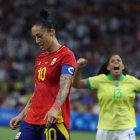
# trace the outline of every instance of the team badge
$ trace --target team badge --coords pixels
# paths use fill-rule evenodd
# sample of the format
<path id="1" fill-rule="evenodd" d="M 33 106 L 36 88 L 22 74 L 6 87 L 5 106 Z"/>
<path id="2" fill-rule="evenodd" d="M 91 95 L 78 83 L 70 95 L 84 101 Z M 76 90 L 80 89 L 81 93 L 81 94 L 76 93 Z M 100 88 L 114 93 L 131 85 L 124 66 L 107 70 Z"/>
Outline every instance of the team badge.
<path id="1" fill-rule="evenodd" d="M 57 59 L 58 58 L 53 58 L 53 59 L 50 65 L 54 65 Z"/>

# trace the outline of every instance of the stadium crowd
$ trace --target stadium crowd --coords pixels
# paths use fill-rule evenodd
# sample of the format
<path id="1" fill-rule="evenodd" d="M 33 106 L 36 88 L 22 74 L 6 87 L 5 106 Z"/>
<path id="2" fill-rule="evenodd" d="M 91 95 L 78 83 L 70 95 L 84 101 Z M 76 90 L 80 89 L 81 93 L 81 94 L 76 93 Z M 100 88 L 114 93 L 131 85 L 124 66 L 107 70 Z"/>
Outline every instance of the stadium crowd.
<path id="1" fill-rule="evenodd" d="M 140 3 L 136 0 L 131 1 L 127 0 L 122 1 L 120 0 L 80 0 L 82 1 L 74 0 L 67 1 L 65 0 L 45 0 L 41 1 L 35 0 L 25 0 L 21 1 L 17 0 L 5 0 L 7 1 L 0 0 L 0 19 L 1 23 L 0 30 L 0 97 L 0 107 L 18 108 L 21 109 L 27 101 L 33 91 L 34 79 L 33 81 L 34 69 L 34 58 L 39 54 L 39 50 L 31 36 L 30 28 L 33 21 L 38 10 L 44 7 L 52 11 L 58 23 L 59 31 L 57 35 L 61 43 L 65 43 L 75 54 L 76 58 L 85 57 L 89 62 L 82 72 L 82 77 L 88 77 L 96 74 L 100 66 L 111 53 L 118 53 L 122 55 L 128 70 L 130 74 L 134 75 L 138 78 L 140 78 L 140 56 L 139 58 L 140 50 L 140 20 L 139 16 L 140 10 Z M 95 92 L 83 89 L 77 90 L 73 88 L 71 94 L 71 106 L 72 110 L 87 111 L 96 114 L 98 113 L 98 106 Z M 134 105 L 137 113 L 140 113 L 140 95 L 138 95 Z"/>

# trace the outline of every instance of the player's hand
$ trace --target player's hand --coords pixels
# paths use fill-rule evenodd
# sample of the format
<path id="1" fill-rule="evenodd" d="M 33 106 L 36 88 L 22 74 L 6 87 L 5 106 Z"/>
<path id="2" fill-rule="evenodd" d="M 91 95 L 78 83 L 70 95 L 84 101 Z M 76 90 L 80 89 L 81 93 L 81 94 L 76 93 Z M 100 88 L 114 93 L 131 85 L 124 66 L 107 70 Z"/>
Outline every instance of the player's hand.
<path id="1" fill-rule="evenodd" d="M 11 119 L 9 124 L 10 128 L 14 130 L 17 129 L 19 124 L 23 118 L 23 117 L 19 115 Z"/>
<path id="2" fill-rule="evenodd" d="M 44 118 L 44 120 L 47 120 L 47 122 L 46 126 L 48 127 L 53 124 L 57 122 L 58 115 L 58 111 L 60 111 L 54 107 L 51 107 L 51 108 L 46 114 Z"/>
<path id="3" fill-rule="evenodd" d="M 77 66 L 78 68 L 82 68 L 82 67 L 86 66 L 87 62 L 87 60 L 83 58 L 79 58 L 77 61 Z"/>

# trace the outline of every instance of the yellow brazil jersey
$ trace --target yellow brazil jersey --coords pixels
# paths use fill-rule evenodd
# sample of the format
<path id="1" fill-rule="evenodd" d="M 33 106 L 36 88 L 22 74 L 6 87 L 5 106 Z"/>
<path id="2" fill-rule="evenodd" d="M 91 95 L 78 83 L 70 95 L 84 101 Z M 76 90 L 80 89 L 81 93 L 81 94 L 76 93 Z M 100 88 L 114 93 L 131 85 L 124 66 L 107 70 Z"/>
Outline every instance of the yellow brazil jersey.
<path id="1" fill-rule="evenodd" d="M 87 86 L 91 89 L 97 89 L 97 95 L 100 109 L 99 112 L 99 116 L 98 127 L 99 129 L 108 130 L 118 130 L 123 129 L 132 128 L 136 127 L 135 114 L 133 106 L 134 101 L 135 97 L 137 91 L 140 91 L 140 80 L 139 80 L 132 76 L 128 75 L 122 75 L 120 79 L 117 81 L 116 81 L 109 75 L 107 76 L 103 74 L 100 75 L 87 78 Z"/>

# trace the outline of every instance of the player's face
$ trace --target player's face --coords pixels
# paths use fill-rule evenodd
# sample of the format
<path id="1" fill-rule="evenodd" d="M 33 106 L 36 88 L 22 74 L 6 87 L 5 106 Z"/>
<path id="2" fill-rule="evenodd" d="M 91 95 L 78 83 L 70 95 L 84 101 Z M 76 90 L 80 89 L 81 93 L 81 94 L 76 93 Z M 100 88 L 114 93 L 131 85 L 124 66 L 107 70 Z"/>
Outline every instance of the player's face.
<path id="1" fill-rule="evenodd" d="M 40 25 L 34 25 L 32 28 L 32 34 L 35 39 L 37 46 L 38 44 L 40 48 L 44 51 L 48 51 L 48 53 L 51 48 L 52 43 L 53 39 L 51 33 L 52 32 L 50 32 L 45 28 L 44 28 Z"/>
<path id="2" fill-rule="evenodd" d="M 119 55 L 114 55 L 110 58 L 107 69 L 109 70 L 111 75 L 114 76 L 120 76 L 121 75 L 124 68 L 124 64 L 123 64 L 122 60 Z"/>

